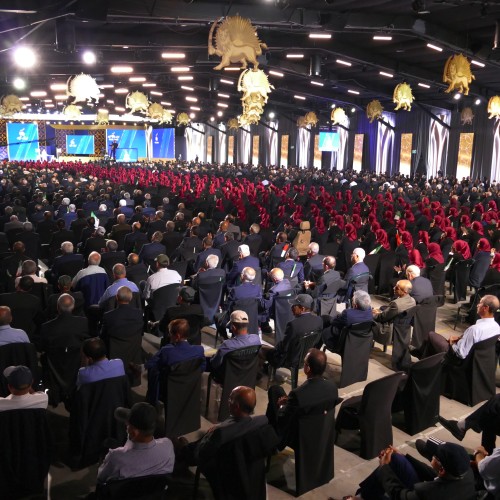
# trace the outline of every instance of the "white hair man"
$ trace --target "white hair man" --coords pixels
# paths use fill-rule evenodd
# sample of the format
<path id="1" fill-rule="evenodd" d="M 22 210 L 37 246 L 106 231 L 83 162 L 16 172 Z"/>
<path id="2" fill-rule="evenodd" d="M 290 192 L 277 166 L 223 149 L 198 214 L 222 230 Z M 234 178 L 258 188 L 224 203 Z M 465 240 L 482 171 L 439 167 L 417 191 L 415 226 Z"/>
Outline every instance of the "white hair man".
<path id="1" fill-rule="evenodd" d="M 250 267 L 256 270 L 260 270 L 260 262 L 258 258 L 250 255 L 250 250 L 248 245 L 243 244 L 238 247 L 239 261 L 234 262 L 233 266 L 227 276 L 227 283 L 228 287 L 232 287 L 238 284 L 238 279 L 241 275 L 242 272 L 245 267 Z"/>
<path id="2" fill-rule="evenodd" d="M 307 260 L 304 265 L 304 274 L 305 280 L 316 281 L 323 273 L 323 262 L 324 256 L 319 253 L 319 245 L 315 242 L 311 242 L 308 247 Z"/>
<path id="3" fill-rule="evenodd" d="M 406 268 L 406 276 L 410 281 L 412 285 L 412 290 L 410 294 L 415 300 L 417 304 L 422 302 L 425 299 L 432 297 L 434 294 L 432 284 L 429 279 L 421 276 L 421 271 L 419 267 L 415 265 L 411 265 Z"/>
<path id="4" fill-rule="evenodd" d="M 344 277 L 346 284 L 347 290 L 351 289 L 356 290 L 362 290 L 368 293 L 369 269 L 364 262 L 364 259 L 366 254 L 364 249 L 360 248 L 355 248 L 351 255 L 351 260 L 352 266 L 346 273 Z"/>

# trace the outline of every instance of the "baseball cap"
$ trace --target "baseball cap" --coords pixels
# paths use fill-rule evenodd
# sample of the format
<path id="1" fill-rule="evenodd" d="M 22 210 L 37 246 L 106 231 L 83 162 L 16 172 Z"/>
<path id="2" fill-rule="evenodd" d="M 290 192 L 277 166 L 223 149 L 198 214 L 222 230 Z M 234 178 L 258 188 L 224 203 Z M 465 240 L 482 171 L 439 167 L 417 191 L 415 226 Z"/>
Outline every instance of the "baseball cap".
<path id="1" fill-rule="evenodd" d="M 451 476 L 459 477 L 466 473 L 470 467 L 470 459 L 465 449 L 460 445 L 448 442 L 440 443 L 429 439 L 425 444 L 424 450 L 429 457 L 435 456 L 439 461 L 447 473 L 453 475 Z"/>
<path id="2" fill-rule="evenodd" d="M 299 294 L 294 298 L 289 300 L 289 304 L 293 306 L 294 305 L 298 305 L 304 307 L 308 309 L 312 309 L 313 305 L 313 299 L 310 295 L 306 294 Z"/>
<path id="3" fill-rule="evenodd" d="M 139 430 L 148 434 L 153 434 L 156 428 L 157 414 L 156 409 L 150 404 L 145 402 L 141 402 L 133 405 L 131 409 L 128 409 L 123 407 L 119 407 L 115 409 L 114 415 L 117 420 L 123 423 L 127 423 Z"/>
<path id="4" fill-rule="evenodd" d="M 170 263 L 168 256 L 164 254 L 159 254 L 155 259 L 155 261 L 161 265 L 169 265 Z"/>
<path id="5" fill-rule="evenodd" d="M 96 230 L 96 234 L 101 236 L 105 235 L 105 228 L 101 226 L 99 226 Z"/>
<path id="6" fill-rule="evenodd" d="M 182 298 L 184 300 L 188 302 L 193 302 L 195 298 L 196 294 L 196 292 L 192 287 L 186 286 L 184 286 L 180 288 L 179 294 Z"/>
<path id="7" fill-rule="evenodd" d="M 33 381 L 33 377 L 30 369 L 22 364 L 18 366 L 10 366 L 4 369 L 3 374 L 6 378 L 9 384 L 16 389 L 21 389 L 31 385 Z"/>
<path id="8" fill-rule="evenodd" d="M 249 321 L 247 313 L 241 310 L 236 310 L 231 313 L 230 318 L 230 322 L 235 323 L 248 323 Z"/>

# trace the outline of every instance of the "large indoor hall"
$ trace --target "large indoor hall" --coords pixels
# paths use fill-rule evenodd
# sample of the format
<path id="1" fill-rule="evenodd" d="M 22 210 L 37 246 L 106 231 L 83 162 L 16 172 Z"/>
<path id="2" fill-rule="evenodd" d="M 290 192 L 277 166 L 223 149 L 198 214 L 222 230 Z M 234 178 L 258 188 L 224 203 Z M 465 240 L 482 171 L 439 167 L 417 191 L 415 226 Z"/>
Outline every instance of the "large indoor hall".
<path id="1" fill-rule="evenodd" d="M 0 498 L 5 500 L 306 499 L 415 499 L 494 500 L 500 498 L 500 370 L 500 3 L 489 0 L 174 0 L 53 0 L 4 1 L 0 9 L 0 372 Z"/>

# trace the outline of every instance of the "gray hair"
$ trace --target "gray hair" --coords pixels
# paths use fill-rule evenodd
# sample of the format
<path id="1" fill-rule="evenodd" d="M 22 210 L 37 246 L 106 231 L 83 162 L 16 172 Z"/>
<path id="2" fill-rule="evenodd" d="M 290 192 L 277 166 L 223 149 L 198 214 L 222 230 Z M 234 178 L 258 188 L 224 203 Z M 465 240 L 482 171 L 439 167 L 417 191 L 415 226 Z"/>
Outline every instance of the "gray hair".
<path id="1" fill-rule="evenodd" d="M 206 261 L 207 267 L 210 269 L 215 269 L 217 266 L 219 262 L 219 258 L 217 255 L 211 254 L 207 256 Z"/>
<path id="2" fill-rule="evenodd" d="M 239 244 L 238 251 L 243 257 L 246 257 L 250 255 L 250 250 L 248 245 L 244 244 L 240 245 Z"/>
<path id="3" fill-rule="evenodd" d="M 72 313 L 74 309 L 75 305 L 75 301 L 74 298 L 69 294 L 65 293 L 60 295 L 57 301 L 57 306 L 58 312 L 63 313 Z"/>
<path id="4" fill-rule="evenodd" d="M 406 268 L 406 272 L 407 278 L 409 272 L 415 276 L 415 277 L 419 277 L 421 273 L 421 271 L 419 267 L 415 265 L 411 265 Z"/>
<path id="5" fill-rule="evenodd" d="M 256 271 L 251 267 L 244 267 L 241 274 L 244 279 L 249 282 L 253 282 L 256 276 Z"/>
<path id="6" fill-rule="evenodd" d="M 367 292 L 360 290 L 354 292 L 353 297 L 353 303 L 356 304 L 357 308 L 363 310 L 367 310 L 371 308 L 371 298 L 370 296 Z"/>
<path id="7" fill-rule="evenodd" d="M 98 252 L 94 251 L 90 253 L 88 259 L 88 264 L 91 265 L 99 265 L 101 261 L 101 256 Z"/>
<path id="8" fill-rule="evenodd" d="M 74 249 L 74 247 L 73 243 L 69 241 L 66 241 L 62 243 L 60 249 L 66 254 L 73 253 Z"/>
<path id="9" fill-rule="evenodd" d="M 366 255 L 366 253 L 364 249 L 362 248 L 355 248 L 352 253 L 358 256 L 358 257 L 360 261 L 363 261 Z"/>
<path id="10" fill-rule="evenodd" d="M 314 242 L 311 242 L 308 247 L 312 254 L 318 254 L 319 252 L 319 247 L 318 243 Z"/>

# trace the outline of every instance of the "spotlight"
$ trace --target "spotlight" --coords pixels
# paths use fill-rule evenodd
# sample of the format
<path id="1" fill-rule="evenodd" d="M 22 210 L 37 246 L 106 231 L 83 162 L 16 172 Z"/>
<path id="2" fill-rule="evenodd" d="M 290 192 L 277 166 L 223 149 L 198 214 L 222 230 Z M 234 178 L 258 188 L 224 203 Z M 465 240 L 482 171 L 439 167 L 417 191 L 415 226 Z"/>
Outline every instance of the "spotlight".
<path id="1" fill-rule="evenodd" d="M 477 98 L 475 101 L 475 105 L 480 105 L 481 103 L 481 99 Z"/>
<path id="2" fill-rule="evenodd" d="M 30 47 L 22 47 L 16 48 L 13 55 L 15 64 L 21 67 L 26 68 L 30 68 L 34 66 L 37 58 L 35 53 Z"/>
<path id="3" fill-rule="evenodd" d="M 96 56 L 94 52 L 90 51 L 85 51 L 82 56 L 82 59 L 84 63 L 89 65 L 94 64 L 95 64 L 96 60 Z"/>
<path id="4" fill-rule="evenodd" d="M 453 97 L 455 100 L 459 100 L 461 98 L 461 94 L 457 92 L 458 93 L 455 93 Z"/>
<path id="5" fill-rule="evenodd" d="M 351 113 L 355 113 L 356 109 L 357 108 L 353 107 L 351 109 Z"/>
<path id="6" fill-rule="evenodd" d="M 268 115 L 270 119 L 274 119 L 275 118 L 275 114 L 274 112 L 270 112 Z"/>
<path id="7" fill-rule="evenodd" d="M 211 123 L 212 122 L 216 121 L 215 120 L 215 119 L 212 115 L 210 118 Z"/>
<path id="8" fill-rule="evenodd" d="M 21 78 L 18 77 L 14 79 L 12 83 L 13 83 L 13 87 L 18 90 L 23 90 L 26 86 L 26 82 Z"/>

